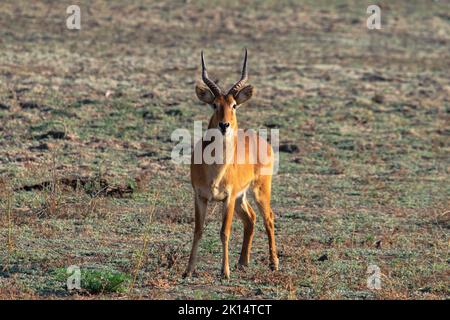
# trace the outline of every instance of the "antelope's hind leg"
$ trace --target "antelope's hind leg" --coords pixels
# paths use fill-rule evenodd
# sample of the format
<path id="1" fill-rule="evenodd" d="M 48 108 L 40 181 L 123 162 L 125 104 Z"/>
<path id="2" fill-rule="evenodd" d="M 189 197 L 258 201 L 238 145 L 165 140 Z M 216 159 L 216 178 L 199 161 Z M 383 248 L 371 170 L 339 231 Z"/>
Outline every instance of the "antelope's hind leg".
<path id="1" fill-rule="evenodd" d="M 193 242 L 190 257 L 187 268 L 183 276 L 186 277 L 191 275 L 195 271 L 195 267 L 197 260 L 197 255 L 199 242 L 202 236 L 207 208 L 207 200 L 201 197 L 196 194 L 195 197 L 195 222 Z"/>
<path id="2" fill-rule="evenodd" d="M 239 267 L 244 267 L 248 266 L 250 259 L 251 247 L 254 234 L 254 228 L 256 219 L 256 215 L 254 211 L 250 206 L 248 202 L 244 193 L 241 197 L 237 198 L 235 208 L 236 213 L 243 223 L 244 231 L 242 248 L 238 264 Z"/>
<path id="3" fill-rule="evenodd" d="M 270 265 L 271 269 L 275 271 L 278 270 L 279 262 L 277 255 L 277 251 L 275 239 L 274 228 L 274 221 L 275 217 L 270 205 L 271 189 L 271 176 L 262 176 L 260 181 L 255 185 L 254 190 L 255 199 L 259 210 L 264 219 L 264 223 L 267 235 L 268 236 L 269 252 Z"/>

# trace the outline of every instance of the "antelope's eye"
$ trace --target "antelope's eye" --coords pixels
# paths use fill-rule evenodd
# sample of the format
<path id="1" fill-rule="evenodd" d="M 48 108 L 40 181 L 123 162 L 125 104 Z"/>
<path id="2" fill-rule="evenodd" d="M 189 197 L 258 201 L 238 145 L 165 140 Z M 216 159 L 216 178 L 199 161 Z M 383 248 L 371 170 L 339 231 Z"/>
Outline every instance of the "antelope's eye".
<path id="1" fill-rule="evenodd" d="M 213 109 L 217 109 L 217 105 L 214 103 L 211 105 Z"/>
<path id="2" fill-rule="evenodd" d="M 237 105 L 235 104 L 231 107 L 234 109 L 236 109 Z"/>

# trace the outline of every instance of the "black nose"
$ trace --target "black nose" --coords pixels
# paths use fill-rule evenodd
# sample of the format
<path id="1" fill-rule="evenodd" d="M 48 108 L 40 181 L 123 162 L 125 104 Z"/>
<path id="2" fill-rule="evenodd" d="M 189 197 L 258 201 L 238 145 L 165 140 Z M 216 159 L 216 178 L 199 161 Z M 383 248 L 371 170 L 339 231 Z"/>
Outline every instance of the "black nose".
<path id="1" fill-rule="evenodd" d="M 230 125 L 230 123 L 228 122 L 219 122 L 219 126 L 222 132 L 225 132 L 226 130 Z"/>

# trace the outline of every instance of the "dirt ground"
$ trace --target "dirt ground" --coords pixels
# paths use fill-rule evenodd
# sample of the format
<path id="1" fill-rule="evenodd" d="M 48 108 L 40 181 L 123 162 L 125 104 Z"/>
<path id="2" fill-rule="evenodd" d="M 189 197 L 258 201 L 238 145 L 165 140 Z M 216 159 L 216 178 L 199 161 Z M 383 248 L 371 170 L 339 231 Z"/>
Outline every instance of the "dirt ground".
<path id="1" fill-rule="evenodd" d="M 60 1 L 5 0 L 0 6 L 0 298 L 5 299 L 370 299 L 449 299 L 449 217 L 450 1 L 292 1 L 285 0 L 241 1 L 78 1 L 81 9 L 81 30 L 66 29 L 66 4 Z M 280 170 L 273 180 L 272 206 L 276 216 L 276 238 L 279 248 L 280 272 L 269 271 L 267 241 L 261 217 L 258 217 L 250 267 L 244 270 L 235 269 L 242 239 L 242 224 L 235 218 L 230 246 L 231 280 L 221 280 L 220 205 L 211 204 L 199 253 L 198 276 L 188 279 L 182 278 L 190 250 L 193 227 L 193 195 L 187 165 L 175 165 L 170 159 L 172 148 L 171 133 L 177 128 L 193 129 L 193 120 L 208 121 L 211 110 L 195 98 L 194 86 L 200 75 L 200 50 L 204 49 L 211 75 L 226 87 L 238 79 L 244 46 L 248 48 L 250 81 L 257 89 L 256 96 L 238 111 L 239 128 L 276 128 L 280 130 Z M 93 275 L 82 290 L 68 292 L 63 272 L 72 264 Z M 382 30 L 367 30 L 367 5 L 380 5 Z M 93 290 L 92 278 L 101 273 L 122 283 L 120 288 Z M 368 289 L 368 266 L 375 265 L 380 269 L 381 290 Z"/>

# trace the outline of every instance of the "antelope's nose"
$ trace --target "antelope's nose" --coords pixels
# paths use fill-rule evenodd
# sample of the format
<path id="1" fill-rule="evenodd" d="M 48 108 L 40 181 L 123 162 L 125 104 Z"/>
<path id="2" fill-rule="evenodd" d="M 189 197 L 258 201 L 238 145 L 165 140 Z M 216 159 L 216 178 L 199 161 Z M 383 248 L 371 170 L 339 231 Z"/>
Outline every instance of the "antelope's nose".
<path id="1" fill-rule="evenodd" d="M 223 134 L 224 133 L 225 133 L 227 129 L 228 127 L 229 129 L 230 123 L 228 122 L 219 122 L 219 126 Z"/>

